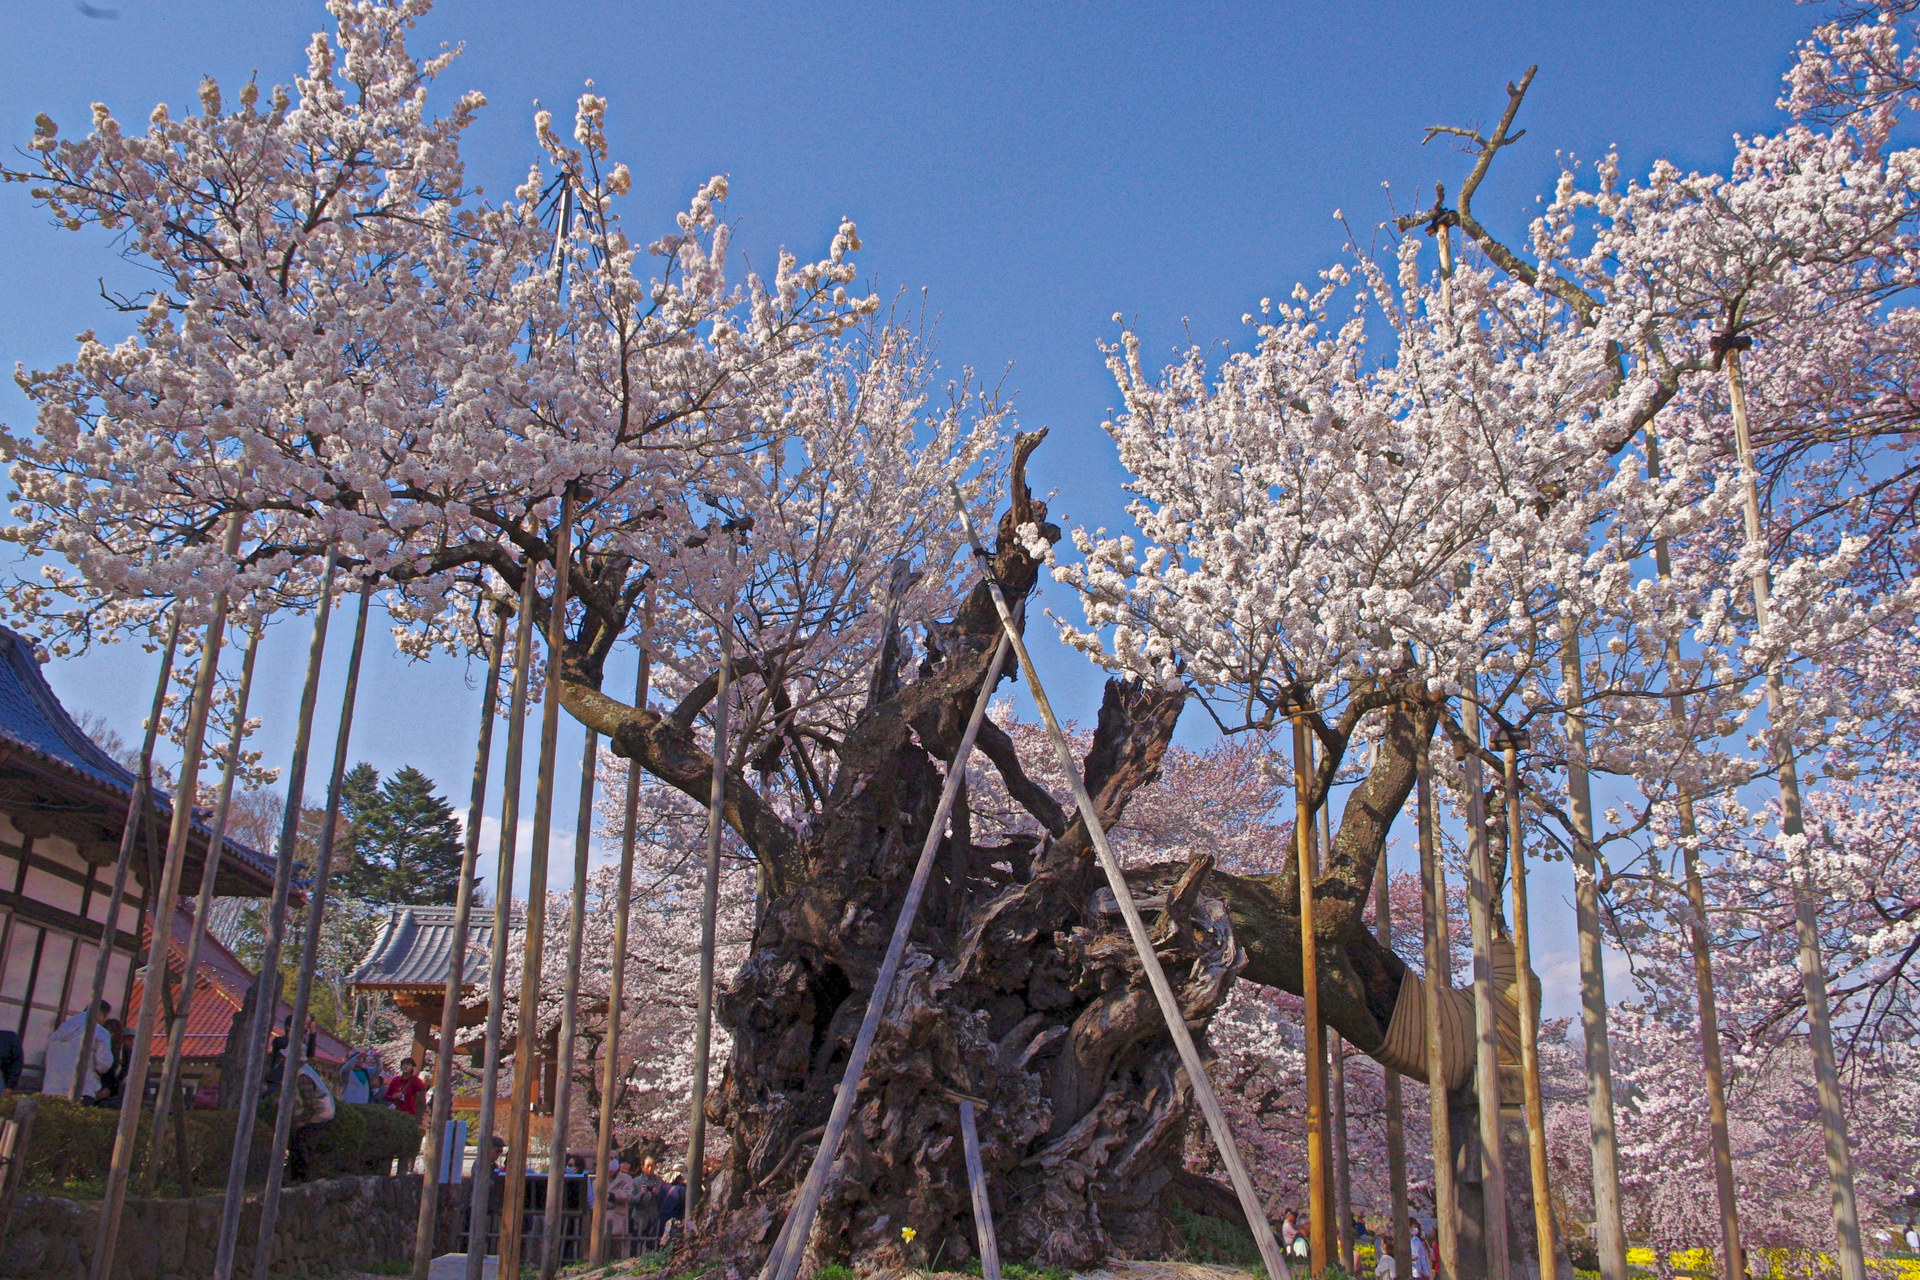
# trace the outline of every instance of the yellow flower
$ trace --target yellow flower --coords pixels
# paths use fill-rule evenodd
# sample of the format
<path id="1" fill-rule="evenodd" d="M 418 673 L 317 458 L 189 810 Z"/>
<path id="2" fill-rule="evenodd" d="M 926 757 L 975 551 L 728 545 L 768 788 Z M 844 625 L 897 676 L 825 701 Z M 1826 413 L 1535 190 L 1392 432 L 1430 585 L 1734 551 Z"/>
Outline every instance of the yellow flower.
<path id="1" fill-rule="evenodd" d="M 910 1226 L 901 1228 L 901 1234 L 904 1242 L 910 1243 L 915 1239 L 917 1232 Z"/>

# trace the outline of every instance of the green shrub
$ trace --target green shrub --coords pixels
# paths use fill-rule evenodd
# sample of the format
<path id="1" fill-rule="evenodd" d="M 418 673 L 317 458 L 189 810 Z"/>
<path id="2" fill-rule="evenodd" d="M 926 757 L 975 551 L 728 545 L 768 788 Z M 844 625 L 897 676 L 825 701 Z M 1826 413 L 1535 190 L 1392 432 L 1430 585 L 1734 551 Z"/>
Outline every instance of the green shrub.
<path id="1" fill-rule="evenodd" d="M 29 1186 L 82 1196 L 99 1194 L 111 1159 L 119 1113 L 113 1109 L 75 1105 L 63 1097 L 42 1095 L 26 1155 L 25 1182 Z M 339 1103 L 335 1119 L 313 1146 L 313 1177 L 387 1173 L 396 1158 L 407 1168 L 418 1155 L 423 1133 L 413 1118 L 383 1107 Z M 224 1185 L 232 1150 L 237 1112 L 196 1110 L 185 1113 L 188 1156 L 195 1190 L 203 1192 Z M 262 1180 L 273 1132 L 272 1105 L 267 1104 L 254 1128 L 249 1181 Z M 178 1190 L 173 1174 L 177 1140 L 171 1131 L 162 1143 L 168 1178 L 165 1189 Z M 22 1094 L 0 1099 L 0 1115 L 11 1116 Z M 151 1117 L 142 1115 L 139 1131 L 141 1150 L 146 1150 Z"/>
<path id="2" fill-rule="evenodd" d="M 400 1169 L 408 1169 L 418 1155 L 424 1132 L 415 1117 L 379 1105 L 339 1103 L 334 1120 L 323 1128 L 310 1148 L 312 1178 L 358 1175 L 384 1175 L 391 1171 L 393 1161 L 400 1160 Z"/>

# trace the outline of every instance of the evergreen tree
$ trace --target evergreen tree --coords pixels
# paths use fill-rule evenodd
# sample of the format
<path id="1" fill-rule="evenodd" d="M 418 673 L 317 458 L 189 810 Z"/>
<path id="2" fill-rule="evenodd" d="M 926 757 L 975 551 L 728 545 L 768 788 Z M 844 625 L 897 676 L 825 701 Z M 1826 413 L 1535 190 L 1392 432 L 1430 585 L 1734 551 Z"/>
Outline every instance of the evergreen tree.
<path id="1" fill-rule="evenodd" d="M 378 800 L 356 825 L 356 846 L 369 864 L 378 864 L 384 878 L 383 900 L 395 903 L 424 904 L 452 904 L 456 898 L 463 851 L 463 830 L 449 802 L 435 794 L 433 781 L 413 766 L 405 766 L 392 775 L 380 789 Z"/>
<path id="2" fill-rule="evenodd" d="M 345 899 L 384 900 L 387 893 L 387 868 L 369 843 L 368 832 L 382 809 L 383 799 L 378 772 L 369 763 L 359 762 L 344 775 L 341 796 L 341 830 L 337 835 L 329 890 Z"/>

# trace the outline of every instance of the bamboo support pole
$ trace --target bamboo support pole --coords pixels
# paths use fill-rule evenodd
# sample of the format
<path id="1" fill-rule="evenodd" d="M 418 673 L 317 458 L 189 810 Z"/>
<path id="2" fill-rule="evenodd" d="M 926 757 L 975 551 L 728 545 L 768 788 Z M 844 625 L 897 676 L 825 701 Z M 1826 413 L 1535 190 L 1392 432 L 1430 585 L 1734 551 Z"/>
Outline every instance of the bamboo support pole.
<path id="1" fill-rule="evenodd" d="M 276 852 L 273 889 L 264 933 L 254 1014 L 247 1028 L 247 1057 L 237 1107 L 235 1132 L 215 1251 L 214 1280 L 232 1280 L 239 1224 L 266 1059 L 267 1044 L 280 993 L 280 960 L 285 935 L 310 743 L 331 608 L 336 552 L 328 550 L 321 574 L 321 595 L 315 606 L 315 623 L 297 723 L 294 749 L 288 773 L 287 796 Z"/>
<path id="2" fill-rule="evenodd" d="M 971 754 L 1011 647 L 1004 635 L 997 642 L 967 724 L 947 770 L 938 806 L 929 826 L 886 951 L 813 1160 L 762 1273 L 762 1280 L 795 1280 L 839 1146 L 852 1115 L 864 1069 L 899 968 L 903 960 L 942 837 L 946 834 L 956 797 L 962 788 Z"/>
<path id="3" fill-rule="evenodd" d="M 113 1273 L 127 1189 L 138 1149 L 138 1128 L 154 1033 L 169 975 L 173 936 L 172 922 L 191 834 L 206 726 L 209 718 L 228 613 L 228 598 L 224 590 L 216 595 L 212 617 L 207 626 L 183 740 L 181 771 L 172 801 L 169 835 L 158 885 L 149 887 L 153 924 L 146 957 L 147 978 L 124 1083 L 92 1260 L 92 1280 L 109 1280 Z M 231 563 L 237 552 L 244 522 L 238 513 L 229 517 L 222 547 L 223 559 Z M 165 1130 L 157 1123 L 150 1133 L 156 1162 L 163 1147 Z M 84 1073 L 91 1046 L 84 1041 L 75 1072 Z"/>
<path id="4" fill-rule="evenodd" d="M 81 1057 L 68 1092 L 69 1101 L 78 1103 L 83 1095 L 87 1064 L 97 1028 L 99 1007 L 105 997 L 105 988 L 115 950 L 113 942 L 120 925 L 128 878 L 139 834 L 147 820 L 152 794 L 152 759 L 177 650 L 181 615 L 177 605 L 169 616 L 160 671 L 144 733 L 137 774 L 133 783 L 110 890 L 106 918 L 84 1015 Z"/>
<path id="5" fill-rule="evenodd" d="M 575 840 L 573 878 L 553 1108 L 554 1153 L 549 1165 L 547 1189 L 548 1225 L 544 1238 L 540 1272 L 543 1280 L 553 1280 L 561 1261 L 561 1233 L 557 1228 L 557 1206 L 563 1206 L 565 1162 L 570 1126 L 577 1033 L 579 985 L 585 926 L 585 907 L 591 851 L 598 743 L 598 734 L 590 728 L 585 733 Z M 616 954 L 616 964 L 624 959 Z"/>
<path id="6" fill-rule="evenodd" d="M 621 1058 L 620 1044 L 624 1012 L 624 973 L 627 950 L 640 792 L 640 765 L 630 761 L 627 770 L 620 863 L 617 881 L 612 965 L 608 997 L 607 1034 L 602 1065 L 601 1101 L 595 1154 L 594 1187 L 607 1188 L 612 1154 L 612 1125 Z M 604 1266 L 608 1247 L 606 1214 L 608 1197 L 596 1193 L 592 1209 L 589 1251 L 590 1266 Z M 652 590 L 650 586 L 639 649 L 634 708 L 645 709 L 649 697 L 650 657 L 646 641 L 651 630 Z"/>
<path id="7" fill-rule="evenodd" d="M 1573 844 L 1574 886 L 1589 1127 L 1591 1141 L 1596 1243 L 1602 1280 L 1627 1280 L 1626 1244 L 1619 1189 L 1617 1139 L 1612 1090 L 1610 1036 L 1599 913 L 1599 897 L 1590 777 L 1588 772 L 1582 665 L 1578 623 L 1563 606 L 1560 622 L 1562 679 L 1566 689 L 1565 731 L 1569 744 L 1568 793 L 1575 834 Z"/>
<path id="8" fill-rule="evenodd" d="M 1827 978 L 1822 955 L 1814 890 L 1803 854 L 1789 854 L 1802 865 L 1790 868 L 1799 959 L 1808 1016 L 1810 1046 L 1814 1060 L 1816 1089 L 1827 1158 L 1832 1206 L 1843 1280 L 1865 1280 L 1866 1275 L 1846 1118 L 1832 1037 Z M 1750 430 L 1740 354 L 1752 344 L 1745 336 L 1715 343 L 1724 356 L 1744 495 L 1745 534 L 1749 545 L 1766 552 L 1767 542 L 1759 504 L 1756 468 Z M 1766 694 L 1781 803 L 1781 834 L 1795 844 L 1804 837 L 1803 806 L 1791 733 L 1782 723 L 1788 719 L 1783 676 L 1779 662 L 1770 663 L 1766 677 Z M 1763 554 L 1758 560 L 1750 583 L 1757 631 L 1765 632 L 1771 605 L 1770 555 Z"/>
<path id="9" fill-rule="evenodd" d="M 1530 951 L 1530 929 L 1518 758 L 1518 752 L 1530 744 L 1524 731 L 1501 726 L 1493 736 L 1492 745 L 1504 752 L 1504 789 L 1508 823 L 1509 866 L 1521 1044 L 1521 1061 L 1537 1256 L 1542 1278 L 1556 1274 L 1555 1237 L 1547 1163 L 1544 1110 L 1539 1071 L 1538 1040 L 1539 1007 L 1534 987 Z"/>
<path id="10" fill-rule="evenodd" d="M 964 1159 L 968 1176 L 983 1280 L 1001 1280 L 1002 1273 L 996 1234 L 978 1138 L 974 1102 L 963 1098 L 959 1103 Z"/>
<path id="11" fill-rule="evenodd" d="M 1288 1280 L 1291 1274 L 1275 1240 L 1266 1213 L 1251 1182 L 1176 997 L 1155 952 L 1120 865 L 1111 848 L 1070 747 L 1049 702 L 1007 602 L 992 572 L 992 561 L 973 528 L 957 486 L 950 486 L 963 527 L 982 567 L 997 613 L 1042 719 L 1087 830 L 1198 1102 L 1272 1280 Z M 1311 893 L 1302 893 L 1303 906 L 1311 900 Z"/>
<path id="12" fill-rule="evenodd" d="M 704 1191 L 705 1138 L 721 843 L 723 835 L 732 670 L 732 621 L 730 617 L 719 622 L 719 662 L 714 707 L 714 731 L 703 881 L 699 978 L 697 985 L 686 1179 L 685 1226 L 691 1231 Z M 729 567 L 735 562 L 738 549 L 738 533 L 729 526 Z"/>
<path id="13" fill-rule="evenodd" d="M 570 485 L 562 494 L 558 525 L 553 541 L 555 571 L 546 627 L 547 660 L 529 861 L 529 896 L 523 948 L 505 1186 L 501 1217 L 498 1274 L 504 1277 L 520 1276 L 524 1242 L 524 1202 L 531 1133 L 531 1112 L 539 1037 L 540 978 L 543 972 L 546 902 L 558 728 L 566 639 L 565 624 L 575 496 Z M 548 1229 L 557 1227 L 559 1206 L 548 1206 Z"/>
<path id="14" fill-rule="evenodd" d="M 263 625 L 257 623 L 251 630 L 233 710 L 233 728 L 224 751 L 222 778 L 213 815 L 183 966 L 180 994 L 169 1022 L 160 1088 L 156 1100 L 152 1132 L 156 1135 L 163 1131 L 167 1111 L 178 1093 L 183 1057 L 185 1028 L 191 1008 L 211 908 L 224 855 L 225 837 L 234 786 L 238 775 L 253 677 Z M 140 1190 L 143 1196 L 153 1195 L 162 1163 L 156 1136 L 154 1154 L 144 1169 Z M 190 1172 L 184 1167 L 178 1171 L 184 1181 Z"/>
<path id="15" fill-rule="evenodd" d="M 1451 988 L 1451 946 L 1448 928 L 1446 874 L 1438 845 L 1438 818 L 1433 791 L 1429 741 L 1420 745 L 1417 767 L 1417 835 L 1421 869 L 1423 947 L 1426 971 L 1423 992 L 1426 1034 L 1426 1057 L 1434 1180 L 1435 1218 L 1439 1269 L 1446 1280 L 1460 1278 L 1458 1236 L 1459 1206 L 1454 1166 L 1443 1034 L 1441 1024 L 1442 992 Z"/>
<path id="16" fill-rule="evenodd" d="M 506 969 L 512 916 L 514 868 L 523 767 L 524 726 L 528 699 L 536 573 L 530 561 L 524 567 L 515 624 L 514 677 L 508 715 L 507 747 L 503 769 L 502 812 L 495 878 L 494 925 L 489 954 L 489 1001 L 484 1036 L 481 1100 L 476 1127 L 476 1164 L 480 1167 L 471 1183 L 464 1280 L 482 1280 L 493 1186 L 492 1156 L 505 996 Z"/>
<path id="17" fill-rule="evenodd" d="M 374 588 L 371 579 L 362 586 L 336 733 L 335 751 L 322 827 L 319 834 L 296 984 L 288 1022 L 287 1040 L 261 1206 L 260 1230 L 255 1249 L 255 1280 L 269 1280 L 273 1240 L 297 1100 L 297 1079 L 304 1062 L 306 1043 L 305 1025 L 318 966 L 318 952 L 325 919 L 327 889 L 338 826 L 369 613 Z"/>
<path id="18" fill-rule="evenodd" d="M 1325 1043 L 1318 998 L 1315 887 L 1317 874 L 1313 849 L 1312 778 L 1311 752 L 1304 708 L 1297 705 L 1292 712 L 1296 802 L 1296 849 L 1301 941 L 1307 1117 L 1310 1267 L 1315 1276 L 1325 1272 L 1329 1259 L 1328 1245 L 1330 1221 L 1326 1116 Z"/>
<path id="19" fill-rule="evenodd" d="M 1500 1076 L 1492 965 L 1495 903 L 1486 826 L 1484 782 L 1480 757 L 1479 711 L 1472 683 L 1463 687 L 1461 723 L 1470 745 L 1464 761 L 1469 852 L 1469 906 L 1473 961 L 1473 997 L 1476 1031 L 1476 1090 L 1481 1158 L 1484 1240 L 1488 1280 L 1506 1280 L 1511 1273 L 1507 1231 L 1504 1150 L 1502 1145 Z"/>
<path id="20" fill-rule="evenodd" d="M 1696 848 L 1697 826 L 1691 794 L 1682 786 L 1677 792 L 1684 885 L 1691 915 L 1686 925 L 1694 973 L 1704 1079 L 1707 1090 L 1710 1133 L 1726 1280 L 1744 1280 L 1746 1269 L 1740 1227 L 1714 981 L 1704 895 Z M 1669 719 L 1684 732 L 1687 720 L 1684 694 L 1677 689 L 1682 663 L 1678 640 L 1670 636 L 1665 646 L 1669 673 Z M 1655 569 L 1662 582 L 1671 579 L 1670 542 L 1663 534 L 1655 539 Z M 1662 473 L 1657 436 L 1650 425 L 1645 432 L 1648 477 L 1658 480 Z"/>
<path id="21" fill-rule="evenodd" d="M 463 855 L 458 883 L 439 1038 L 436 1053 L 434 1099 L 424 1141 L 422 1183 L 413 1254 L 413 1280 L 429 1280 L 437 1241 L 439 1218 L 439 1174 L 453 1102 L 453 1058 L 466 977 L 466 964 L 481 824 L 483 818 L 499 680 L 506 632 L 506 611 L 499 610 L 489 642 L 481 718 L 464 835 Z M 460 1160 L 461 1152 L 452 1152 L 451 1159 Z"/>
<path id="22" fill-rule="evenodd" d="M 1404 1127 L 1404 1105 L 1401 1076 L 1397 1071 L 1383 1067 L 1383 1085 L 1390 1205 L 1389 1209 L 1397 1276 L 1410 1280 L 1412 1275 L 1408 1204 L 1409 1199 Z M 1392 949 L 1392 923 L 1388 862 L 1384 848 L 1377 864 L 1374 884 L 1376 937 L 1384 949 Z"/>

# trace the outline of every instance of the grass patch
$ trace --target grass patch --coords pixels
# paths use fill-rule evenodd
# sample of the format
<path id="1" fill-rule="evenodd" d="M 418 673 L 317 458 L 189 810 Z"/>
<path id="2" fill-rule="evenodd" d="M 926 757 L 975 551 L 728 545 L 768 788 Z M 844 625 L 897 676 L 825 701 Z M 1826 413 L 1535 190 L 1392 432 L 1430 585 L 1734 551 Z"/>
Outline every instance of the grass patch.
<path id="1" fill-rule="evenodd" d="M 1201 1215 L 1179 1206 L 1172 1206 L 1170 1215 L 1181 1235 L 1185 1252 L 1191 1261 L 1237 1266 L 1257 1270 L 1262 1268 L 1262 1257 L 1251 1233 L 1244 1224 Z"/>

